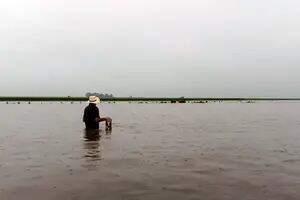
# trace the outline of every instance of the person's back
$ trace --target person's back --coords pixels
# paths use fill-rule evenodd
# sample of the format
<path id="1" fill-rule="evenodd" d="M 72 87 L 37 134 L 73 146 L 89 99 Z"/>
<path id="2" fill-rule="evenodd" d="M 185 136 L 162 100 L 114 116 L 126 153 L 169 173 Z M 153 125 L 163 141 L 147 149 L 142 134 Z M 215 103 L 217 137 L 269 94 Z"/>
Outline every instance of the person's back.
<path id="1" fill-rule="evenodd" d="M 100 119 L 99 110 L 95 103 L 90 103 L 85 109 L 84 111 L 83 120 L 85 123 L 86 129 L 99 129 L 99 122 L 97 120 L 99 117 Z"/>
<path id="2" fill-rule="evenodd" d="M 100 118 L 99 110 L 97 106 L 95 105 L 100 103 L 100 99 L 98 97 L 94 96 L 90 96 L 89 99 L 89 105 L 84 109 L 83 122 L 85 122 L 86 129 L 99 129 L 99 122 L 101 122 L 105 121 L 106 125 L 106 130 L 111 130 L 112 128 L 112 120 L 110 117 Z"/>

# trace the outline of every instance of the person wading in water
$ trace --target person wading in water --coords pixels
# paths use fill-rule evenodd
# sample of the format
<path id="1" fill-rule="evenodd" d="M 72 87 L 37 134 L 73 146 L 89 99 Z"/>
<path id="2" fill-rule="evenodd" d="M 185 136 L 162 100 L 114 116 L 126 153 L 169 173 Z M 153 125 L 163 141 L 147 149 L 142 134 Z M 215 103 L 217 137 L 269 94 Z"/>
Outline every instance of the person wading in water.
<path id="1" fill-rule="evenodd" d="M 99 110 L 97 106 L 100 102 L 100 100 L 98 97 L 94 96 L 90 96 L 88 101 L 89 105 L 84 109 L 83 121 L 87 130 L 92 129 L 99 129 L 99 122 L 105 121 L 106 123 L 106 130 L 111 130 L 112 126 L 111 127 L 112 121 L 112 119 L 108 117 L 102 118 L 100 118 Z"/>

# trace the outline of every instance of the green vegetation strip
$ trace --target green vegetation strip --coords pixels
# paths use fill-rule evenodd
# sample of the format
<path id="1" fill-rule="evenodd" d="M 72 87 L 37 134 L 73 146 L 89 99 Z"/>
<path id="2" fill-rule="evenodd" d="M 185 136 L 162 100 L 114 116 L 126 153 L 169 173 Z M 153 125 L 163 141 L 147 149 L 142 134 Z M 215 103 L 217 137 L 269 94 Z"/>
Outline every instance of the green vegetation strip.
<path id="1" fill-rule="evenodd" d="M 194 101 L 264 101 L 289 100 L 291 101 L 296 100 L 300 100 L 300 98 L 182 98 L 160 97 L 115 97 L 113 98 L 101 98 L 101 101 L 110 101 L 114 102 L 125 101 L 155 101 L 163 102 Z M 5 96 L 1 97 L 0 96 L 0 101 L 86 101 L 89 99 L 86 97 L 28 97 L 20 97 L 16 96 L 12 97 Z"/>

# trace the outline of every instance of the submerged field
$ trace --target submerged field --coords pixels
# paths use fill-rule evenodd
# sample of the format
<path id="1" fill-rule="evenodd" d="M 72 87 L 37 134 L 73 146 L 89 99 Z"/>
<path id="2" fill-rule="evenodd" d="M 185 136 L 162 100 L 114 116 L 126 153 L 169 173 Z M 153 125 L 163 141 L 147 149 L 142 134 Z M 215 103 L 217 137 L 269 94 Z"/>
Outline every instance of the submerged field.
<path id="1" fill-rule="evenodd" d="M 101 116 L 111 116 L 114 121 L 112 132 L 101 131 L 101 138 L 86 133 L 81 119 L 85 103 L 63 104 L 52 102 L 25 104 L 12 104 L 0 103 L 0 130 L 0 200 L 30 200 L 34 199 L 53 200 L 84 199 L 88 200 L 101 199 L 194 199 L 217 200 L 249 199 L 296 200 L 300 199 L 300 170 L 299 166 L 300 138 L 299 132 L 300 126 L 300 102 L 261 102 L 253 104 L 229 103 L 183 104 L 135 104 L 121 103 L 100 105 Z"/>
<path id="2" fill-rule="evenodd" d="M 124 101 L 128 102 L 132 101 L 135 102 L 139 101 L 146 102 L 144 101 L 153 102 L 188 102 L 188 101 L 192 102 L 221 101 L 268 101 L 281 100 L 296 101 L 300 100 L 300 98 L 255 98 L 257 97 L 241 98 L 236 97 L 228 98 L 217 97 L 211 98 L 213 97 L 192 98 L 188 97 L 189 98 L 175 97 L 115 97 L 111 98 L 101 98 L 101 101 L 114 102 L 124 102 Z M 61 96 L 47 96 L 49 97 L 43 96 L 0 96 L 0 102 L 3 101 L 8 101 L 6 102 L 15 101 L 86 101 L 89 99 L 86 97 L 73 97 L 69 96 L 65 97 Z"/>

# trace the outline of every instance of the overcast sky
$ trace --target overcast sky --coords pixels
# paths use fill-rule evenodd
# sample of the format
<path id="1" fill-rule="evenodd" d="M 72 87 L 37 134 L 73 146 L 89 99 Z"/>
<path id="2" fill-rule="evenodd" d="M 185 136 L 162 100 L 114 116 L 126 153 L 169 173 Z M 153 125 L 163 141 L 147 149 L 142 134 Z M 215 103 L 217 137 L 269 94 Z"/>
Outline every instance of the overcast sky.
<path id="1" fill-rule="evenodd" d="M 300 0 L 294 0 L 25 0 L 2 0 L 0 4 L 0 96 L 11 95 L 73 95 L 80 96 L 88 92 L 99 92 L 112 93 L 116 96 L 186 96 L 239 97 L 300 97 Z"/>

